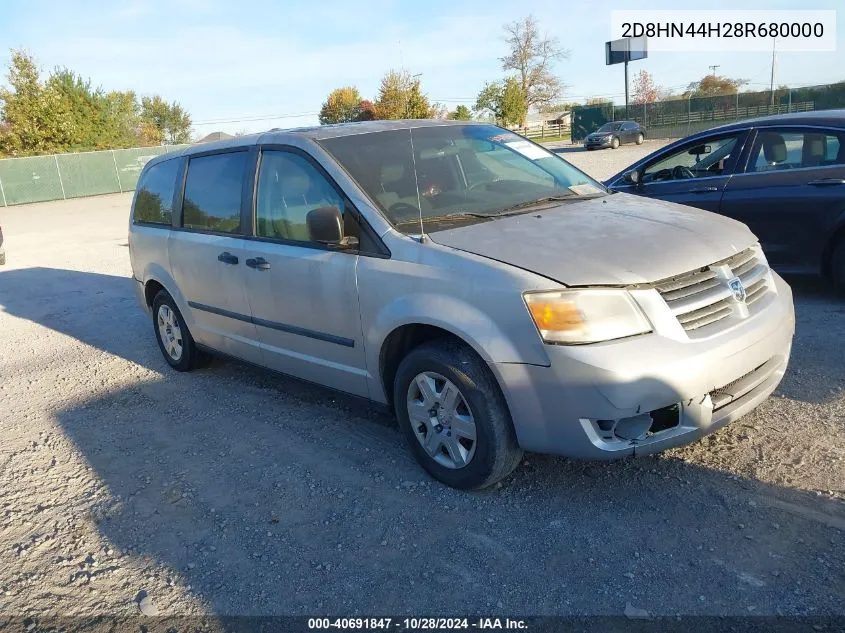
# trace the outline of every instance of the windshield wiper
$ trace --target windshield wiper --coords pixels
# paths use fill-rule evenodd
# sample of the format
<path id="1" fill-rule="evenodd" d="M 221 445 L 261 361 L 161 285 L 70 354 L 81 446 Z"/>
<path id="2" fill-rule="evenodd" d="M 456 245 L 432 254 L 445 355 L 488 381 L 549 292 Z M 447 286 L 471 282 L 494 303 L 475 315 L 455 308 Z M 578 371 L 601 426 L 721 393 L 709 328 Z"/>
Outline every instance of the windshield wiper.
<path id="1" fill-rule="evenodd" d="M 424 216 L 422 219 L 423 223 L 455 219 L 467 217 L 475 218 L 490 219 L 498 216 L 498 214 L 486 214 L 471 212 L 456 212 L 437 216 Z M 420 218 L 414 218 L 394 223 L 394 226 L 399 226 L 411 224 L 420 224 Z"/>
<path id="2" fill-rule="evenodd" d="M 533 200 L 521 202 L 504 208 L 502 211 L 496 214 L 492 214 L 487 217 L 503 217 L 509 215 L 516 215 L 522 210 L 542 204 L 547 203 L 554 202 L 576 198 L 583 198 L 587 196 L 579 196 L 576 194 L 567 194 L 561 195 L 549 196 Z"/>
<path id="3" fill-rule="evenodd" d="M 573 193 L 560 195 L 548 196 L 533 200 L 521 202 L 504 208 L 500 211 L 495 213 L 457 212 L 437 216 L 423 217 L 422 219 L 423 223 L 442 221 L 465 218 L 493 219 L 515 215 L 518 215 L 525 212 L 531 208 L 542 204 L 575 199 L 585 199 L 597 195 L 606 195 L 606 192 L 602 191 L 589 195 L 578 195 Z M 401 226 L 411 224 L 418 224 L 420 220 L 417 218 L 394 223 L 394 226 Z"/>

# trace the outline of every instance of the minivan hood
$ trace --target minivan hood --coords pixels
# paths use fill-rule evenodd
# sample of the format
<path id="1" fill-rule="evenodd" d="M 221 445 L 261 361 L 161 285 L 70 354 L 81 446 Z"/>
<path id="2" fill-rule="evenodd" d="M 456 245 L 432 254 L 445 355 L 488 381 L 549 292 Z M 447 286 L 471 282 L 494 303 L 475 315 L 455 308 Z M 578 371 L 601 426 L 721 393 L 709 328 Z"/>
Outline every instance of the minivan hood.
<path id="1" fill-rule="evenodd" d="M 438 244 L 483 256 L 531 271 L 568 285 L 626 285 L 648 283 L 699 268 L 728 257 L 752 245 L 757 239 L 744 224 L 709 212 L 673 203 L 621 193 L 562 204 L 525 214 L 432 233 L 428 236 Z"/>

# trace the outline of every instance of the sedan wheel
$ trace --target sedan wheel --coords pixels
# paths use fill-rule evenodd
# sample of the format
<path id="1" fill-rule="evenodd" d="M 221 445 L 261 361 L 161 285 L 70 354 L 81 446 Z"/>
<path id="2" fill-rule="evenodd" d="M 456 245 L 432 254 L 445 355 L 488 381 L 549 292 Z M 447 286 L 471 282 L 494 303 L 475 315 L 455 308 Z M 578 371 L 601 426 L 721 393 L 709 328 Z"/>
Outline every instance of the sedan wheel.
<path id="1" fill-rule="evenodd" d="M 644 137 L 642 133 L 641 133 L 637 135 L 636 143 L 637 145 L 641 145 L 644 141 Z"/>
<path id="2" fill-rule="evenodd" d="M 416 438 L 429 456 L 442 466 L 452 469 L 462 468 L 469 464 L 475 454 L 476 442 L 476 425 L 471 409 L 457 386 L 440 374 L 429 371 L 417 375 L 411 382 L 408 389 L 407 400 L 408 415 Z"/>
<path id="3" fill-rule="evenodd" d="M 616 149 L 619 147 L 620 143 L 619 139 L 617 137 L 613 137 L 611 141 L 611 147 L 612 149 Z"/>

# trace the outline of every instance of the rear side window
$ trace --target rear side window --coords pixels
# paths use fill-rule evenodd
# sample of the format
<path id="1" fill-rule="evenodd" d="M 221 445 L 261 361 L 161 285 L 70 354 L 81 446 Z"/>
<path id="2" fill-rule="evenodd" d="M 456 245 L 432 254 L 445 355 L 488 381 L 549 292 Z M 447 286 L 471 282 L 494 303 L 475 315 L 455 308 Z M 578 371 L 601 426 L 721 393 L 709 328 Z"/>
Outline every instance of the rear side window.
<path id="1" fill-rule="evenodd" d="M 243 151 L 192 158 L 189 163 L 183 205 L 183 227 L 225 233 L 239 233 L 241 229 L 241 204 L 243 181 L 250 153 Z"/>
<path id="2" fill-rule="evenodd" d="M 172 216 L 172 206 L 177 175 L 179 170 L 180 161 L 175 159 L 165 161 L 151 166 L 144 174 L 139 183 L 134 212 L 134 219 L 137 222 L 170 225 Z"/>
<path id="3" fill-rule="evenodd" d="M 797 131 L 763 130 L 758 135 L 752 154 L 752 162 L 748 171 L 761 172 L 786 170 L 795 168 L 822 167 L 842 164 L 845 155 L 840 150 L 841 139 L 832 132 L 816 131 Z"/>

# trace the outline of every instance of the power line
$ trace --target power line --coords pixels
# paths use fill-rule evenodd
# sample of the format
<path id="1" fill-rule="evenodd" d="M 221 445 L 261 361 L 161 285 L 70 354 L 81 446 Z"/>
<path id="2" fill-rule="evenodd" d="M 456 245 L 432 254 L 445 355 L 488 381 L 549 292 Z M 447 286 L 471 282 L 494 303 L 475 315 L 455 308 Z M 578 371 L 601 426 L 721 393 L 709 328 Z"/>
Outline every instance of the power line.
<path id="1" fill-rule="evenodd" d="M 233 123 L 257 121 L 276 119 L 293 118 L 320 114 L 318 110 L 312 112 L 288 113 L 284 114 L 264 115 L 250 115 L 233 118 L 208 119 L 208 120 L 194 122 L 194 125 L 201 125 L 223 123 Z"/>

